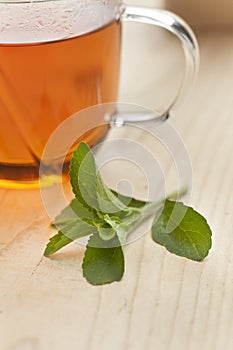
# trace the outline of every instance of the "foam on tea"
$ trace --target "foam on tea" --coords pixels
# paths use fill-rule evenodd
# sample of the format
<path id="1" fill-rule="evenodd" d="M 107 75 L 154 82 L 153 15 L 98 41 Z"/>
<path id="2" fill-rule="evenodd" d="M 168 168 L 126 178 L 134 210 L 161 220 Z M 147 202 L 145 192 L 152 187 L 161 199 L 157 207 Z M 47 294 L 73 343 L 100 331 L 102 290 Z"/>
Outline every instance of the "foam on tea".
<path id="1" fill-rule="evenodd" d="M 80 35 L 93 31 L 105 25 L 114 19 L 116 15 L 116 6 L 119 1 L 113 0 L 109 1 L 99 0 L 54 0 L 56 1 L 23 2 L 15 3 L 15 1 L 0 2 L 0 43 L 24 43 L 41 42 L 59 40 L 69 37 Z"/>

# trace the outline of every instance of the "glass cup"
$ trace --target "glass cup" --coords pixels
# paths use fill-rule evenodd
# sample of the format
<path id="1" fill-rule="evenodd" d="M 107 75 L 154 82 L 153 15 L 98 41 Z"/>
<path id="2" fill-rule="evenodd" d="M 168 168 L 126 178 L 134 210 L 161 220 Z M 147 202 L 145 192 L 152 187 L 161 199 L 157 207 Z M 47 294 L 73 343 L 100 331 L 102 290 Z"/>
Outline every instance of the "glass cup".
<path id="1" fill-rule="evenodd" d="M 166 119 L 171 109 L 183 92 L 187 90 L 194 78 L 198 64 L 198 48 L 195 36 L 187 24 L 180 18 L 170 12 L 148 8 L 126 6 L 119 0 L 46 0 L 24 1 L 0 0 L 0 121 L 1 125 L 0 134 L 0 187 L 33 187 L 38 185 L 39 167 L 44 148 L 53 131 L 66 119 L 76 112 L 90 106 L 117 101 L 121 50 L 121 30 L 122 22 L 128 21 L 145 23 L 165 28 L 179 38 L 186 57 L 186 74 L 181 88 L 173 102 L 162 115 L 155 114 L 149 119 Z M 81 140 L 88 142 L 90 146 L 96 144 L 106 133 L 108 129 L 105 123 L 104 127 L 93 128 L 82 135 Z M 131 115 L 130 122 L 136 122 L 145 116 Z M 100 124 L 98 118 L 102 118 L 102 114 L 93 116 L 93 125 Z M 89 128 L 91 122 L 82 120 Z M 84 124 L 81 129 L 86 129 Z"/>

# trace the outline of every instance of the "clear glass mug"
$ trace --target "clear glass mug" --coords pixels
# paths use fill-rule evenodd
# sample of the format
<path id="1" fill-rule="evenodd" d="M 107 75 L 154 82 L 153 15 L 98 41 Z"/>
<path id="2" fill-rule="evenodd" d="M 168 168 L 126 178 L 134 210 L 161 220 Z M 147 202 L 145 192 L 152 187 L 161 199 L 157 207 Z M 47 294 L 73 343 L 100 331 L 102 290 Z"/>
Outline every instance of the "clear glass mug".
<path id="1" fill-rule="evenodd" d="M 180 18 L 169 12 L 147 8 L 126 6 L 119 0 L 48 0 L 22 1 L 0 0 L 0 156 L 0 187 L 22 187 L 36 184 L 39 176 L 39 166 L 44 147 L 53 131 L 67 118 L 76 112 L 93 105 L 117 101 L 118 86 L 120 67 L 121 45 L 121 25 L 123 21 L 140 22 L 163 27 L 178 37 L 183 47 L 186 58 L 186 72 L 183 84 L 174 101 L 160 117 L 166 119 L 172 106 L 193 81 L 198 64 L 198 48 L 195 36 L 187 24 Z M 82 139 L 92 145 L 96 144 L 106 133 L 106 127 L 99 127 L 83 135 Z M 158 118 L 156 114 L 151 118 Z M 134 121 L 131 116 L 130 122 Z"/>

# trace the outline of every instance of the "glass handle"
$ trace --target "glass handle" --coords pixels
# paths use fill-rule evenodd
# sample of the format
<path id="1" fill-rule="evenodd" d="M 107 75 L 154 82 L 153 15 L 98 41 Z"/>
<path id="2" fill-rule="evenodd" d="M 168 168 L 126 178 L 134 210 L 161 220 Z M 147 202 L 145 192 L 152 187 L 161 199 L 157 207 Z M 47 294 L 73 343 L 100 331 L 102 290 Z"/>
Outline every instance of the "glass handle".
<path id="1" fill-rule="evenodd" d="M 136 22 L 158 26 L 167 30 L 176 36 L 179 40 L 182 46 L 184 52 L 186 63 L 184 78 L 181 86 L 173 101 L 161 115 L 155 114 L 153 119 L 168 119 L 171 110 L 177 103 L 180 98 L 184 96 L 193 84 L 198 70 L 199 62 L 199 50 L 197 40 L 193 32 L 186 22 L 178 16 L 168 11 L 141 7 L 124 6 L 121 15 L 121 20 L 127 22 Z M 132 122 L 143 121 L 143 117 L 133 120 L 132 121 L 132 114 L 127 121 Z M 152 119 L 147 116 L 147 120 Z M 125 117 L 128 119 L 126 114 Z"/>

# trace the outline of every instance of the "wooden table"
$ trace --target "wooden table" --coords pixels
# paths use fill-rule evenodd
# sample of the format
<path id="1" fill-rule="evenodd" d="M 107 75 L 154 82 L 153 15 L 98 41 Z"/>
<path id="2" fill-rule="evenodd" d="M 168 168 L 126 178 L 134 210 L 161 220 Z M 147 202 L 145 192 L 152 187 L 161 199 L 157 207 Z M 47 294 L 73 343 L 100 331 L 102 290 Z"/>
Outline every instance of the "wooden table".
<path id="1" fill-rule="evenodd" d="M 191 204 L 207 217 L 212 228 L 214 245 L 210 255 L 203 263 L 197 263 L 169 254 L 161 247 L 152 242 L 149 233 L 125 249 L 127 267 L 123 282 L 101 287 L 92 287 L 82 278 L 81 263 L 84 251 L 82 246 L 71 245 L 50 259 L 41 257 L 49 237 L 53 232 L 49 226 L 50 222 L 42 204 L 39 190 L 22 191 L 1 189 L 0 196 L 0 350 L 62 350 L 67 349 L 94 350 L 143 350 L 177 350 L 231 350 L 233 346 L 233 215 L 233 164 L 232 160 L 233 146 L 233 100 L 232 96 L 233 68 L 233 32 L 199 33 L 201 52 L 201 63 L 200 74 L 195 88 L 188 100 L 176 110 L 176 117 L 171 121 L 183 138 L 191 158 L 194 176 Z M 143 29 L 138 45 L 144 45 L 140 55 L 136 54 L 139 47 L 133 39 L 131 26 L 126 33 L 123 70 L 124 81 L 121 85 L 121 99 L 148 105 L 166 104 L 165 98 L 171 96 L 182 73 L 177 67 L 182 59 L 174 41 L 159 33 L 154 39 L 148 28 Z M 140 74 L 147 75 L 147 80 L 142 80 Z M 155 83 L 152 73 L 158 74 Z M 140 60 L 144 60 L 139 71 Z M 139 196 L 141 189 L 139 184 L 138 190 Z"/>

